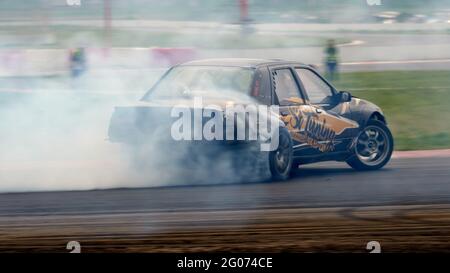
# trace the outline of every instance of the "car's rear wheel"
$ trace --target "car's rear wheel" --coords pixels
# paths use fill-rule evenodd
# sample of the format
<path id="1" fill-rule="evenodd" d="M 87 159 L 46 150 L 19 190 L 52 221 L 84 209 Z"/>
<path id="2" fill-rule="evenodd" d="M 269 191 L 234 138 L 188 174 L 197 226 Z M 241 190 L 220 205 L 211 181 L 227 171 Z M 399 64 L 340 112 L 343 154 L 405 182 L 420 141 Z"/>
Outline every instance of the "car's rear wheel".
<path id="1" fill-rule="evenodd" d="M 269 153 L 269 161 L 271 174 L 273 180 L 285 180 L 289 178 L 293 162 L 293 149 L 292 140 L 288 131 L 284 128 L 280 128 L 278 145 L 277 149 Z"/>
<path id="2" fill-rule="evenodd" d="M 362 131 L 358 135 L 354 147 L 354 155 L 346 161 L 353 168 L 357 170 L 374 170 L 379 169 L 386 165 L 390 159 L 393 151 L 393 137 L 388 127 L 383 122 L 376 120 L 370 120 Z"/>

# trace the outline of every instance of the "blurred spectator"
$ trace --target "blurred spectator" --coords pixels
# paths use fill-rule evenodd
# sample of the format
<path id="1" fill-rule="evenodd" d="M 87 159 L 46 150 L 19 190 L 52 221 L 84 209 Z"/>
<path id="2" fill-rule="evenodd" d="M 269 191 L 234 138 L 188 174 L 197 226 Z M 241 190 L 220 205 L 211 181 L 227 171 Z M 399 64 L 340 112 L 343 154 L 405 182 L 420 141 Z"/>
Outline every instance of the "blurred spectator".
<path id="1" fill-rule="evenodd" d="M 337 78 L 338 70 L 338 50 L 335 44 L 335 40 L 329 39 L 331 40 L 328 40 L 327 46 L 325 50 L 325 55 L 326 55 L 325 59 L 326 73 L 328 79 L 333 81 Z"/>
<path id="2" fill-rule="evenodd" d="M 71 76 L 74 78 L 78 77 L 84 73 L 86 69 L 86 59 L 85 52 L 84 48 L 78 48 L 70 51 L 70 62 Z"/>
<path id="3" fill-rule="evenodd" d="M 239 0 L 240 12 L 240 19 L 241 23 L 245 23 L 245 22 L 249 21 L 248 10 L 248 0 Z"/>

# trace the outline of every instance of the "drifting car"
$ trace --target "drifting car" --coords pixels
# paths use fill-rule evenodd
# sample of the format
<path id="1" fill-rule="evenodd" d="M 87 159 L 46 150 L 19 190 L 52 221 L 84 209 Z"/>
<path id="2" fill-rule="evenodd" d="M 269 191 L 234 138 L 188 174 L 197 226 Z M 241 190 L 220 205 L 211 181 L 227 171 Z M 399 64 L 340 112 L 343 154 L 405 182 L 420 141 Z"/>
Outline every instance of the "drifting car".
<path id="1" fill-rule="evenodd" d="M 260 155 L 267 156 L 269 169 L 273 179 L 283 180 L 288 178 L 292 170 L 303 164 L 325 161 L 344 161 L 357 170 L 376 170 L 386 165 L 391 158 L 394 143 L 392 135 L 387 125 L 386 118 L 381 109 L 371 102 L 352 96 L 349 92 L 337 90 L 312 67 L 303 63 L 279 60 L 251 59 L 209 59 L 189 62 L 171 67 L 136 105 L 116 107 L 109 126 L 109 137 L 111 141 L 125 143 L 145 152 L 153 161 L 162 156 L 141 148 L 156 141 L 158 147 L 167 147 L 164 151 L 176 153 L 179 148 L 170 136 L 170 126 L 174 121 L 171 111 L 175 105 L 181 104 L 188 108 L 194 108 L 191 102 L 194 96 L 200 96 L 207 101 L 213 101 L 217 104 L 226 104 L 249 100 L 260 105 L 277 106 L 280 112 L 275 115 L 279 122 L 277 133 L 278 143 L 277 147 L 270 151 Z M 209 149 L 211 145 L 203 141 L 192 141 L 184 141 L 187 146 L 194 146 L 196 151 Z M 234 141 L 221 140 L 219 146 L 225 150 L 243 146 Z"/>

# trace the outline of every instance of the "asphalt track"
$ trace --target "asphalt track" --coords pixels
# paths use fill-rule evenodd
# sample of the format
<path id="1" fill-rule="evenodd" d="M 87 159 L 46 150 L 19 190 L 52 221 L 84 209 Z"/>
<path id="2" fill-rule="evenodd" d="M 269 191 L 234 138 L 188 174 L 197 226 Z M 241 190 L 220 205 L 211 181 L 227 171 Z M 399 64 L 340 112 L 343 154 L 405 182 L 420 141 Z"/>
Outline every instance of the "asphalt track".
<path id="1" fill-rule="evenodd" d="M 310 252 L 367 252 L 366 245 L 369 241 L 379 241 L 383 252 L 422 251 L 450 251 L 450 157 L 432 158 L 394 158 L 385 169 L 373 172 L 356 172 L 341 163 L 325 163 L 302 166 L 290 181 L 202 186 L 188 186 L 87 191 L 19 193 L 0 194 L 0 252 L 67 252 L 66 243 L 73 240 L 80 242 L 83 252 L 155 252 L 242 251 L 277 252 L 281 251 Z"/>

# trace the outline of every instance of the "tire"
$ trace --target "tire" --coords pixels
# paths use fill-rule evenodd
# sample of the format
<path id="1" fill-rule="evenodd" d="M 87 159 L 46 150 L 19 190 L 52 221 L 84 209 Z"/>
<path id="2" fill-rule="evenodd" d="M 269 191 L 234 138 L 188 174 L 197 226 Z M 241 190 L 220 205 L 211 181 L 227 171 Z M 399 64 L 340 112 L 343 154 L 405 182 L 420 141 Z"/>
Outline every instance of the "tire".
<path id="1" fill-rule="evenodd" d="M 394 147 L 394 142 L 391 131 L 389 129 L 383 122 L 376 120 L 369 120 L 363 130 L 358 135 L 355 141 L 353 155 L 345 162 L 356 170 L 376 170 L 385 166 L 391 158 Z"/>
<path id="2" fill-rule="evenodd" d="M 280 128 L 279 133 L 279 144 L 276 150 L 269 153 L 269 163 L 272 180 L 287 180 L 290 176 L 291 171 L 293 163 L 293 142 L 289 133 L 287 129 L 284 128 Z"/>

